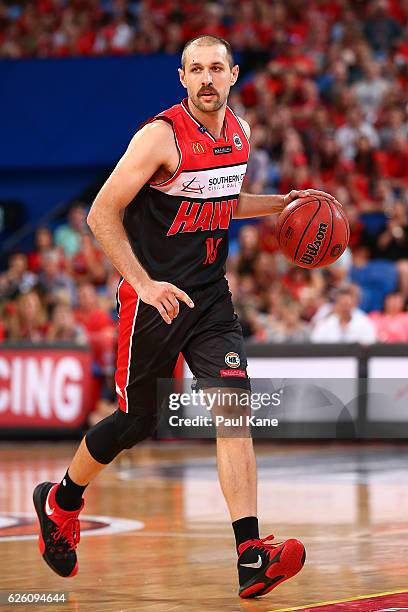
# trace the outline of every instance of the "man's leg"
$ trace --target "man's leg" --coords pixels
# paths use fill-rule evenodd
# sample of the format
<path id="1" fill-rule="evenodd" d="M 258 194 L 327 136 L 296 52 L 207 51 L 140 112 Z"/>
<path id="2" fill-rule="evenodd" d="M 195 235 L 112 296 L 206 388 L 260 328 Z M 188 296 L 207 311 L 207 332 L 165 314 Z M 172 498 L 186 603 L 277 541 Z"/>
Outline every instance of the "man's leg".
<path id="1" fill-rule="evenodd" d="M 74 457 L 68 470 L 68 473 L 72 480 L 79 485 L 84 486 L 88 485 L 99 473 L 102 470 L 107 466 L 104 464 L 100 463 L 93 458 L 89 452 L 84 437 Z"/>
<path id="2" fill-rule="evenodd" d="M 125 448 L 130 448 L 150 435 L 153 431 L 155 420 L 154 411 L 140 415 L 128 414 L 119 409 L 101 421 L 89 430 L 83 439 L 64 477 L 56 490 L 55 496 L 58 504 L 63 510 L 76 510 L 82 505 L 82 495 L 87 485 Z"/>
<path id="3" fill-rule="evenodd" d="M 242 598 L 257 597 L 266 594 L 284 581 L 298 573 L 303 566 L 305 559 L 305 550 L 303 544 L 297 540 L 291 539 L 278 545 L 265 542 L 274 540 L 272 535 L 260 540 L 257 513 L 257 478 L 256 461 L 250 429 L 246 420 L 250 413 L 246 407 L 248 403 L 248 390 L 226 388 L 217 390 L 213 388 L 206 391 L 209 395 L 218 393 L 212 397 L 220 397 L 219 402 L 209 401 L 212 407 L 212 419 L 221 423 L 216 427 L 217 439 L 217 461 L 220 484 L 230 513 L 235 537 L 238 556 L 237 566 L 240 586 L 239 593 Z"/>
<path id="4" fill-rule="evenodd" d="M 241 399 L 248 398 L 250 384 L 247 374 L 247 362 L 242 331 L 234 311 L 227 285 L 225 279 L 201 292 L 199 296 L 194 296 L 195 307 L 202 310 L 202 316 L 195 324 L 193 337 L 187 342 L 182 352 L 197 381 L 196 388 L 205 389 L 207 394 L 216 392 L 221 387 L 222 393 L 220 399 L 210 403 L 213 420 L 218 416 L 233 417 L 243 416 L 242 423 L 238 422 L 238 427 L 217 426 L 217 459 L 220 483 L 230 512 L 237 546 L 238 557 L 239 593 L 241 597 L 253 597 L 265 594 L 298 572 L 303 566 L 305 555 L 304 546 L 296 540 L 289 540 L 279 545 L 264 543 L 271 538 L 259 539 L 257 512 L 257 478 L 254 452 L 245 417 L 250 413 L 250 400 L 245 404 Z M 239 401 L 234 405 L 235 395 Z M 231 392 L 235 392 L 230 401 Z"/>
<path id="5" fill-rule="evenodd" d="M 129 448 L 148 437 L 152 432 L 156 422 L 154 410 L 137 414 L 129 414 L 118 409 L 115 413 L 104 419 L 88 431 L 81 443 L 61 483 L 43 482 L 34 489 L 33 499 L 40 526 L 39 546 L 43 558 L 54 571 L 63 577 L 74 576 L 78 570 L 76 547 L 79 540 L 79 515 L 85 505 L 82 495 L 86 487 L 97 475 L 105 467 L 125 448 Z"/>
<path id="6" fill-rule="evenodd" d="M 188 330 L 192 325 L 191 318 L 195 312 L 186 306 L 180 308 L 180 313 L 171 326 L 167 326 L 156 309 L 142 302 L 130 284 L 122 279 L 118 288 L 119 331 L 117 365 L 115 380 L 119 409 L 92 427 L 87 433 L 60 484 L 48 482 L 39 484 L 33 493 L 34 503 L 40 523 L 40 551 L 47 564 L 61 576 L 73 576 L 77 572 L 76 545 L 79 540 L 79 514 L 84 506 L 82 495 L 86 487 L 101 470 L 107 465 L 123 450 L 129 448 L 150 436 L 156 424 L 157 404 L 156 380 L 160 378 L 171 378 L 182 342 Z"/>
<path id="7" fill-rule="evenodd" d="M 242 438 L 240 437 L 223 437 L 217 436 L 217 460 L 219 479 L 222 490 L 233 522 L 248 516 L 257 516 L 257 475 L 256 462 L 252 439 L 250 436 Z"/>
<path id="8" fill-rule="evenodd" d="M 256 460 L 250 428 L 246 423 L 246 419 L 250 412 L 247 407 L 249 403 L 249 391 L 243 388 L 208 388 L 205 393 L 213 394 L 214 398 L 224 398 L 218 403 L 211 400 L 209 404 L 212 408 L 212 419 L 228 419 L 239 423 L 232 426 L 228 426 L 221 423 L 216 427 L 217 462 L 219 481 L 230 514 L 235 537 L 237 550 L 240 544 L 248 540 L 259 538 L 259 532 L 257 514 L 257 473 Z"/>
<path id="9" fill-rule="evenodd" d="M 259 528 L 257 514 L 257 469 L 252 437 L 246 437 L 231 437 L 217 436 L 217 465 L 220 485 L 230 513 L 236 544 L 237 551 L 243 542 L 259 539 Z"/>

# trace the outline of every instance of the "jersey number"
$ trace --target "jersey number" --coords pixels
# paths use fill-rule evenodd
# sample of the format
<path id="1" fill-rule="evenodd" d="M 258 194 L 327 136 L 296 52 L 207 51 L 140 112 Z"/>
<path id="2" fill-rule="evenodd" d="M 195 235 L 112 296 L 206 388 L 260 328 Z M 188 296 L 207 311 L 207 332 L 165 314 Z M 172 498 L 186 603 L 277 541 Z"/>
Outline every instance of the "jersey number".
<path id="1" fill-rule="evenodd" d="M 206 239 L 206 257 L 203 263 L 205 265 L 214 263 L 215 260 L 217 256 L 217 252 L 218 246 L 222 239 L 223 238 L 218 238 L 215 243 L 214 238 L 210 237 Z"/>

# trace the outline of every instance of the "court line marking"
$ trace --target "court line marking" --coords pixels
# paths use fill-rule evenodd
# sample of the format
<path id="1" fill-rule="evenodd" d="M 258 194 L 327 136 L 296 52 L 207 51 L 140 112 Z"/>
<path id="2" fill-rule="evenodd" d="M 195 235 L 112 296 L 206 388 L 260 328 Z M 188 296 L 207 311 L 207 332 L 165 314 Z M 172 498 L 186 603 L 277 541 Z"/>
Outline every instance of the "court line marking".
<path id="1" fill-rule="evenodd" d="M 327 605 L 331 605 L 340 603 L 344 603 L 373 598 L 384 597 L 392 595 L 403 594 L 407 594 L 408 592 L 407 590 L 397 590 L 397 591 L 378 593 L 373 594 L 369 595 L 358 596 L 350 598 L 337 600 L 327 601 L 311 604 L 306 604 L 302 606 L 298 607 L 285 608 L 285 609 L 270 610 L 269 612 L 290 612 L 298 610 L 306 610 L 310 608 L 316 608 L 321 607 Z"/>
<path id="2" fill-rule="evenodd" d="M 87 515 L 83 515 L 83 519 L 93 521 L 106 523 L 104 526 L 95 529 L 85 530 L 81 533 L 81 537 L 89 536 L 118 535 L 124 534 L 128 535 L 133 532 L 141 531 L 144 529 L 145 523 L 139 520 L 118 518 L 110 516 L 100 515 Z M 24 512 L 0 512 L 0 519 L 26 518 L 33 519 L 33 527 L 36 531 L 31 534 L 2 536 L 0 531 L 0 543 L 14 541 L 34 540 L 38 539 L 37 522 L 37 518 L 35 514 Z"/>

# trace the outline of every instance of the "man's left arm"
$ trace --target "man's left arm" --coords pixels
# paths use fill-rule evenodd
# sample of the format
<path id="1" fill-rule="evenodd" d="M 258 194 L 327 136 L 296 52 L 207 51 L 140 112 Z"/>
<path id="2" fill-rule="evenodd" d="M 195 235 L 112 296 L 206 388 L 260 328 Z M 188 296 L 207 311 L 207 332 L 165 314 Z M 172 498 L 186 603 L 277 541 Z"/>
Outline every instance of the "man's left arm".
<path id="1" fill-rule="evenodd" d="M 282 212 L 286 206 L 296 199 L 303 197 L 314 196 L 322 198 L 326 198 L 332 201 L 337 205 L 341 206 L 334 196 L 325 192 L 313 189 L 305 190 L 293 190 L 285 195 L 261 195 L 242 192 L 239 197 L 237 206 L 233 215 L 234 219 L 250 218 L 269 215 Z M 250 128 L 248 123 L 242 119 L 240 119 L 243 128 L 249 139 L 250 136 Z"/>

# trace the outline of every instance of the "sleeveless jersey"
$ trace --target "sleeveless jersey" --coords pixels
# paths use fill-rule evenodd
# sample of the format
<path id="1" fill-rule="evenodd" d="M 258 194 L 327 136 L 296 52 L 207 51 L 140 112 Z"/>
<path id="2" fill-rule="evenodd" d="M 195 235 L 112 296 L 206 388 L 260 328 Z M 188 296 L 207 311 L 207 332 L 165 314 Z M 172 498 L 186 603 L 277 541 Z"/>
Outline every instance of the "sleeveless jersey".
<path id="1" fill-rule="evenodd" d="M 153 280 L 168 281 L 183 289 L 196 288 L 212 284 L 224 276 L 228 248 L 228 228 L 235 211 L 246 170 L 249 151 L 249 141 L 236 115 L 227 106 L 222 137 L 216 140 L 204 126 L 199 123 L 189 111 L 186 101 L 178 104 L 154 117 L 149 121 L 164 120 L 171 124 L 179 154 L 179 164 L 174 174 L 166 181 L 159 183 L 148 182 L 126 209 L 123 222 L 134 253 Z"/>

